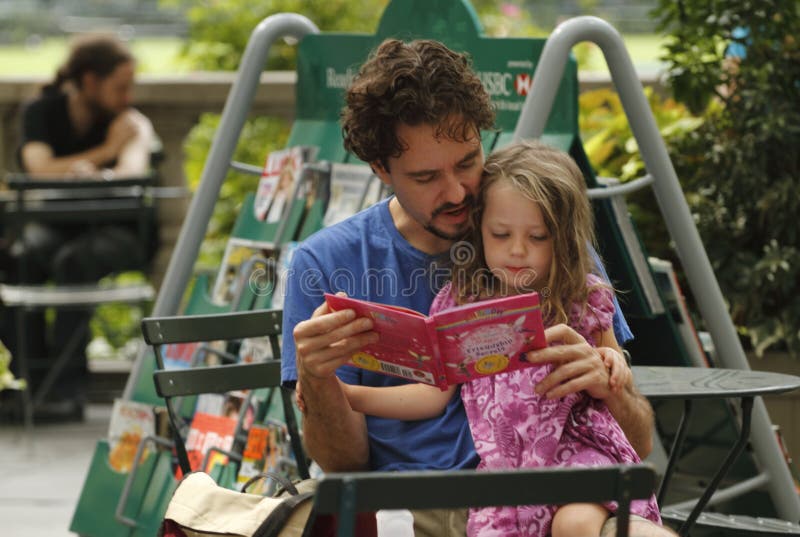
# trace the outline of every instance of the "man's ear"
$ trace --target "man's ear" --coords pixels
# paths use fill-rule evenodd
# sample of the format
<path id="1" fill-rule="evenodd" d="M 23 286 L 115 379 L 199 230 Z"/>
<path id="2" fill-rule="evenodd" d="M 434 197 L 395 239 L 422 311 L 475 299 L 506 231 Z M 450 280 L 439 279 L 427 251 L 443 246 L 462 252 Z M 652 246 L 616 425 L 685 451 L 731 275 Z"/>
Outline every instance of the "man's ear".
<path id="1" fill-rule="evenodd" d="M 82 76 L 81 81 L 81 91 L 87 94 L 92 95 L 96 94 L 98 85 L 100 80 L 97 74 L 90 71 L 86 71 Z"/>
<path id="2" fill-rule="evenodd" d="M 392 186 L 391 178 L 388 172 L 384 166 L 380 161 L 374 161 L 369 164 L 375 174 L 377 175 L 381 182 L 388 186 Z"/>

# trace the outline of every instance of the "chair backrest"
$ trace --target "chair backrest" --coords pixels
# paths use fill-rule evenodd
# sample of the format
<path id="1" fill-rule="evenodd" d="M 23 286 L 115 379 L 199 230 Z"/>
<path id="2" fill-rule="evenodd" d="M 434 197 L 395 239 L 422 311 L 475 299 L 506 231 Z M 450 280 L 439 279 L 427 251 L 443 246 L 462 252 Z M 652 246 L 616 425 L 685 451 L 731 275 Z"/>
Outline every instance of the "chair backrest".
<path id="1" fill-rule="evenodd" d="M 285 419 L 292 447 L 301 477 L 308 478 L 308 470 L 300 441 L 298 428 L 289 391 L 281 387 L 280 372 L 280 350 L 279 337 L 281 333 L 282 311 L 257 310 L 214 315 L 203 315 L 150 318 L 142 319 L 142 331 L 145 342 L 154 348 L 157 366 L 153 376 L 157 394 L 164 398 L 175 436 L 176 450 L 181 468 L 185 474 L 191 470 L 184 442 L 178 424 L 177 414 L 171 402 L 173 397 L 265 388 L 279 388 L 281 392 Z M 164 369 L 162 345 L 206 341 L 230 341 L 268 336 L 272 350 L 272 359 L 266 361 L 242 364 L 196 367 L 184 369 Z"/>
<path id="2" fill-rule="evenodd" d="M 471 470 L 416 472 L 371 472 L 344 474 L 328 474 L 319 483 L 315 497 L 314 510 L 315 514 L 338 514 L 339 535 L 352 535 L 356 513 L 384 509 L 455 509 L 459 508 L 516 505 L 557 504 L 583 502 L 618 501 L 617 536 L 627 535 L 630 500 L 649 498 L 655 487 L 655 470 L 647 464 L 587 468 L 543 468 L 484 472 Z"/>

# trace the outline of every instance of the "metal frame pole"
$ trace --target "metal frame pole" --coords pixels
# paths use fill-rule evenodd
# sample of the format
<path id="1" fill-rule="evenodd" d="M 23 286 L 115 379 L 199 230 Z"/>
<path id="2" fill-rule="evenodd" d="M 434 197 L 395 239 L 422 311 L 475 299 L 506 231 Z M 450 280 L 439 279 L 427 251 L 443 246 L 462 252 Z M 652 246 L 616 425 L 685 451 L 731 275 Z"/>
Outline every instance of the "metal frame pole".
<path id="1" fill-rule="evenodd" d="M 525 138 L 537 138 L 542 135 L 571 49 L 578 42 L 589 41 L 598 45 L 602 51 L 648 172 L 655 178 L 652 186 L 660 209 L 703 317 L 724 367 L 743 369 L 750 368 L 714 273 L 685 199 L 676 174 L 635 70 L 620 34 L 607 22 L 595 17 L 577 17 L 560 24 L 548 39 L 537 66 L 533 85 L 524 105 L 514 135 L 515 141 Z M 800 521 L 800 500 L 778 444 L 762 398 L 756 398 L 753 412 L 751 442 L 758 457 L 758 463 L 770 478 L 767 487 L 780 517 L 795 522 Z"/>
<path id="2" fill-rule="evenodd" d="M 300 40 L 307 34 L 320 32 L 308 18 L 298 14 L 283 13 L 270 16 L 261 21 L 252 32 L 235 79 L 224 106 L 219 126 L 215 134 L 201 177 L 199 186 L 193 197 L 186 217 L 184 221 L 151 314 L 157 317 L 175 315 L 188 282 L 203 239 L 238 140 L 256 91 L 272 44 L 281 37 L 291 37 Z M 136 359 L 122 397 L 129 400 L 136 385 L 145 351 L 145 346 Z"/>

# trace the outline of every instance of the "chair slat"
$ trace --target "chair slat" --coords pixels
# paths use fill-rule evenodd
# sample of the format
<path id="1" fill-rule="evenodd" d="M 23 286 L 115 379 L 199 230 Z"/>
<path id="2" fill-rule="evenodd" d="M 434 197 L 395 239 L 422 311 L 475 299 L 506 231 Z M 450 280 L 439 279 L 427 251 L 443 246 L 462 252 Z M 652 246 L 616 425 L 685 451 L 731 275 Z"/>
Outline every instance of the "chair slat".
<path id="1" fill-rule="evenodd" d="M 630 499 L 648 498 L 652 493 L 655 485 L 655 471 L 651 466 L 642 464 L 591 468 L 542 468 L 487 472 L 467 470 L 456 471 L 406 472 L 370 472 L 346 474 L 328 474 L 320 481 L 315 500 L 315 511 L 325 514 L 338 513 L 342 506 L 342 495 L 345 488 L 355 491 L 353 500 L 356 512 L 373 511 L 380 509 L 446 509 L 508 505 L 555 504 L 569 502 L 594 502 L 614 500 L 625 494 Z"/>
<path id="2" fill-rule="evenodd" d="M 158 370 L 154 372 L 154 380 L 157 394 L 162 397 L 173 397 L 191 395 L 203 393 L 222 393 L 233 390 L 254 389 L 269 387 L 276 387 L 280 385 L 280 360 L 271 360 L 270 361 L 246 364 L 234 364 L 222 366 L 198 367 L 186 369 Z"/>
<path id="3" fill-rule="evenodd" d="M 142 319 L 142 330 L 145 341 L 151 345 L 159 345 L 200 341 L 233 340 L 252 337 L 260 337 L 281 334 L 282 313 L 280 310 L 261 310 L 221 314 L 201 315 L 157 318 L 157 317 Z"/>

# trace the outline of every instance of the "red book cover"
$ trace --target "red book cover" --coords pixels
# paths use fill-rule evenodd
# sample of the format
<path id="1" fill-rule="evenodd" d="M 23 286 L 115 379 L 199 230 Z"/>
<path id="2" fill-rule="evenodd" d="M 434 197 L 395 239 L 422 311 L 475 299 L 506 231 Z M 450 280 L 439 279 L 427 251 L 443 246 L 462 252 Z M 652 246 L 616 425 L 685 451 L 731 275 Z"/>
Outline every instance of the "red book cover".
<path id="1" fill-rule="evenodd" d="M 209 414 L 197 411 L 194 416 L 186 439 L 185 446 L 192 471 L 200 469 L 203 459 L 210 448 L 215 447 L 229 451 L 233 444 L 238 419 L 224 416 Z M 227 457 L 215 452 L 209 459 L 206 468 L 201 469 L 207 473 L 216 463 L 227 463 Z M 180 467 L 176 476 L 180 478 Z"/>
<path id="2" fill-rule="evenodd" d="M 436 386 L 444 390 L 450 385 L 466 382 L 475 378 L 516 370 L 533 365 L 524 360 L 525 352 L 546 347 L 538 294 L 530 293 L 472 303 L 443 311 L 429 317 L 413 310 L 328 294 L 324 295 L 331 310 L 353 309 L 359 317 L 370 317 L 380 338 L 377 343 L 365 347 L 351 357 L 351 364 L 361 368 Z"/>

